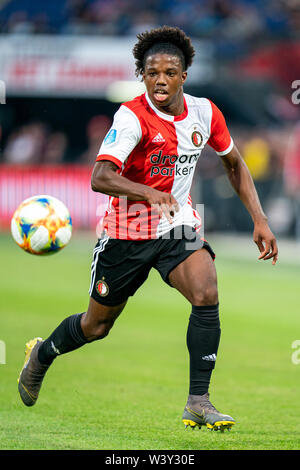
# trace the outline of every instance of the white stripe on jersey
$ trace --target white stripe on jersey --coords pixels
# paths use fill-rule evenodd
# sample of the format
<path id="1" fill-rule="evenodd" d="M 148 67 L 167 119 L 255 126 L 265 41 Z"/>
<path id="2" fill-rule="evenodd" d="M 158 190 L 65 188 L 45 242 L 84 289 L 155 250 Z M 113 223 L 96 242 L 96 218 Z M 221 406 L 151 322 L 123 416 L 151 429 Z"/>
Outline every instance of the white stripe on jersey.
<path id="1" fill-rule="evenodd" d="M 233 139 L 231 137 L 231 141 L 229 146 L 228 147 L 228 148 L 221 152 L 215 152 L 218 154 L 216 155 L 223 156 L 229 153 L 232 149 L 234 145 Z"/>
<path id="2" fill-rule="evenodd" d="M 163 217 L 157 227 L 157 237 L 162 236 L 173 228 L 179 225 L 185 225 L 201 227 L 202 222 L 199 214 L 191 205 L 190 190 L 197 162 L 206 143 L 209 137 L 209 131 L 207 123 L 211 121 L 212 111 L 209 100 L 205 98 L 197 98 L 184 94 L 188 108 L 188 116 L 183 120 L 175 121 L 173 116 L 171 116 L 176 133 L 178 143 L 177 148 L 177 155 L 184 157 L 187 156 L 187 160 L 192 162 L 189 164 L 176 162 L 177 172 L 176 169 L 171 192 L 181 208 L 172 220 L 171 226 L 165 217 Z M 191 136 L 194 131 L 200 132 L 202 140 L 201 144 L 198 148 L 192 143 Z M 184 171 L 188 170 L 188 174 L 183 174 L 182 168 L 186 167 Z M 158 116 L 163 114 L 159 114 L 156 109 Z M 201 113 L 198 112 L 200 107 Z"/>

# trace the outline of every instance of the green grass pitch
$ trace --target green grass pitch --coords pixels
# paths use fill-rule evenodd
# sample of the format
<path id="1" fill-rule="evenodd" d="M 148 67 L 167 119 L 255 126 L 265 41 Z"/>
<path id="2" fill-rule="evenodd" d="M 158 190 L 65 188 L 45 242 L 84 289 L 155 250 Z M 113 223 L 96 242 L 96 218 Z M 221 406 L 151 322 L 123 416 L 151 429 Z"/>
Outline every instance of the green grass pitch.
<path id="1" fill-rule="evenodd" d="M 211 400 L 220 411 L 231 414 L 237 422 L 230 432 L 223 433 L 185 429 L 181 417 L 188 390 L 188 357 L 185 340 L 188 318 L 190 310 L 188 302 L 175 291 L 162 282 L 157 272 L 153 271 L 144 285 L 129 302 L 108 337 L 57 359 L 47 373 L 37 404 L 29 409 L 22 404 L 17 391 L 17 378 L 24 361 L 25 342 L 36 336 L 46 337 L 68 315 L 85 311 L 87 305 L 92 255 L 95 239 L 86 235 L 74 236 L 67 248 L 52 257 L 40 257 L 27 254 L 16 246 L 9 235 L 0 234 L 1 265 L 0 276 L 0 339 L 6 344 L 6 364 L 0 364 L 0 449 L 42 449 L 187 450 L 210 449 L 300 449 L 300 366 L 292 363 L 292 342 L 300 338 L 299 292 L 300 278 L 299 265 L 286 263 L 283 259 L 275 267 L 269 262 L 257 261 L 257 254 L 254 247 L 253 258 L 234 257 L 213 245 L 217 253 L 216 266 L 218 271 L 222 333 L 218 359 L 211 386 Z"/>

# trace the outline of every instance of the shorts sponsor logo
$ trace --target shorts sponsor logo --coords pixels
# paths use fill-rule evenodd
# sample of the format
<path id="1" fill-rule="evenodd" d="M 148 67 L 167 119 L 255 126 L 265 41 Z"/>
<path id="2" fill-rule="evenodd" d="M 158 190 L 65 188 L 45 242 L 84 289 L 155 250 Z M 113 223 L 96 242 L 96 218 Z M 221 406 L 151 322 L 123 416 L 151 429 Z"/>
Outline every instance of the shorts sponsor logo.
<path id="1" fill-rule="evenodd" d="M 109 287 L 107 283 L 102 279 L 96 283 L 96 290 L 98 294 L 102 297 L 104 297 L 108 295 L 109 291 Z"/>

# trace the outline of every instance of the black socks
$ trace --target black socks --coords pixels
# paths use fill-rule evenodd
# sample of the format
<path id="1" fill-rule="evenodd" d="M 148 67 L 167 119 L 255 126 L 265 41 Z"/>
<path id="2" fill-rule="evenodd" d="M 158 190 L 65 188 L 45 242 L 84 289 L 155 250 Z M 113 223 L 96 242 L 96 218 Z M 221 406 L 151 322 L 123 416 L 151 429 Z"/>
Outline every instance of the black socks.
<path id="1" fill-rule="evenodd" d="M 203 395 L 208 392 L 212 371 L 214 368 L 221 334 L 219 316 L 219 304 L 215 305 L 203 306 L 192 306 L 192 312 L 190 316 L 187 334 L 187 344 L 190 356 L 190 380 L 189 395 Z M 84 335 L 80 324 L 83 313 L 67 317 L 41 345 L 38 352 L 38 359 L 43 364 L 50 365 L 57 355 L 64 354 L 79 348 L 88 342 Z"/>
<path id="2" fill-rule="evenodd" d="M 40 347 L 38 353 L 38 358 L 41 363 L 50 365 L 57 355 L 63 354 L 77 349 L 88 342 L 84 335 L 80 323 L 83 313 L 73 315 L 63 320 L 62 322 L 44 342 Z"/>
<path id="3" fill-rule="evenodd" d="M 190 383 L 189 394 L 194 395 L 202 395 L 208 392 L 211 375 L 214 368 L 221 334 L 219 316 L 219 304 L 207 306 L 192 306 L 192 312 L 190 316 L 187 334 L 187 344 L 190 356 Z"/>

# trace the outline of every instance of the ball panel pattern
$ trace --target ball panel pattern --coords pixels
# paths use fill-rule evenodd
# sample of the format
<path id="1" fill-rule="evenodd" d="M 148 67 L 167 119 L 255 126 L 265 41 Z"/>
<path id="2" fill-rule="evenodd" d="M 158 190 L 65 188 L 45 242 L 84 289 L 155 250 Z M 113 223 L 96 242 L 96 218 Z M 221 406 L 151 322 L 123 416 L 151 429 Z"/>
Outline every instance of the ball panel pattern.
<path id="1" fill-rule="evenodd" d="M 58 199 L 47 195 L 34 196 L 23 201 L 16 210 L 12 218 L 11 225 L 11 232 L 14 239 L 21 248 L 29 253 L 42 255 L 45 254 L 52 254 L 58 251 L 68 244 L 71 238 L 72 232 L 72 221 L 67 207 Z"/>

